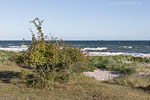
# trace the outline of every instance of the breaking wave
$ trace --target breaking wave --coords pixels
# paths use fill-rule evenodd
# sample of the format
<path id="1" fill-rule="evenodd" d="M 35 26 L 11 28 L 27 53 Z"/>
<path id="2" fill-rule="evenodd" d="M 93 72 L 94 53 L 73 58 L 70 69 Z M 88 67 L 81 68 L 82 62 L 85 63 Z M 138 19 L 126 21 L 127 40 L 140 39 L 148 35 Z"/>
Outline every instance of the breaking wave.
<path id="1" fill-rule="evenodd" d="M 127 55 L 139 57 L 150 57 L 150 54 L 138 53 L 131 53 L 117 52 L 89 52 L 89 55 L 94 56 L 104 56 L 117 55 Z"/>
<path id="2" fill-rule="evenodd" d="M 107 48 L 105 47 L 98 47 L 96 48 L 83 48 L 82 51 L 98 51 L 107 50 Z"/>

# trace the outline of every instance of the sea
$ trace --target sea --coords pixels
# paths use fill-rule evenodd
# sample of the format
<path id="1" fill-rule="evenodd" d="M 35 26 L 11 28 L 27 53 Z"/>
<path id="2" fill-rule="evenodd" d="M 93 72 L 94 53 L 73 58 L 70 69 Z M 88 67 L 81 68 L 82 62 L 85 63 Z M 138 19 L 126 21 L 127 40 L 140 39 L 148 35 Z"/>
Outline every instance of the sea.
<path id="1" fill-rule="evenodd" d="M 141 56 L 150 56 L 150 41 L 129 41 L 121 40 L 123 41 L 113 40 L 104 41 L 100 40 L 90 41 L 91 40 L 85 41 L 87 40 L 83 40 L 77 41 L 79 40 L 72 40 L 74 41 L 68 40 L 70 41 L 64 41 L 64 43 L 68 45 L 80 47 L 83 52 L 88 52 L 89 54 L 98 55 L 118 55 L 122 54 L 126 55 Z M 28 46 L 26 46 L 31 44 L 31 41 L 13 41 L 8 40 L 10 41 L 0 41 L 0 50 L 17 51 L 27 50 Z"/>

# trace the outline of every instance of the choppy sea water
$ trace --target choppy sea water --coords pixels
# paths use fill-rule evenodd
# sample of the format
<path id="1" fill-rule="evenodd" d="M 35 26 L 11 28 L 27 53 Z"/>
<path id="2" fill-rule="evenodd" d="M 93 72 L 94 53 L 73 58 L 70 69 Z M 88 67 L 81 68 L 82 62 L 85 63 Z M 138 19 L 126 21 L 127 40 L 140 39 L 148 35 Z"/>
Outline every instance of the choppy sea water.
<path id="1" fill-rule="evenodd" d="M 94 54 L 98 55 L 96 54 L 107 55 L 116 55 L 123 54 L 127 55 L 142 56 L 150 56 L 150 41 L 65 41 L 66 44 L 74 46 L 77 46 L 83 49 L 81 50 L 84 52 L 89 52 L 90 54 Z M 28 47 L 23 44 L 25 44 L 30 45 L 31 41 L 24 41 L 26 42 L 22 41 L 0 41 L 0 50 L 17 50 L 19 51 L 28 49 L 26 48 Z"/>

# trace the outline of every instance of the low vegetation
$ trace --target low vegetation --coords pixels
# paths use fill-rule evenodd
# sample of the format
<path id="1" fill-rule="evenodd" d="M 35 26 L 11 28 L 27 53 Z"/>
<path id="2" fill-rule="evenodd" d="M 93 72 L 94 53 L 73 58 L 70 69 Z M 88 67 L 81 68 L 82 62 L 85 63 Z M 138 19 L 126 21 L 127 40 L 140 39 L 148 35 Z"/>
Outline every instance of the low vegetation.
<path id="1" fill-rule="evenodd" d="M 102 82 L 95 80 L 95 79 L 83 76 L 82 73 L 77 75 L 74 79 L 69 81 L 62 84 L 58 84 L 53 90 L 50 88 L 39 89 L 37 88 L 35 89 L 27 87 L 24 83 L 22 79 L 21 73 L 22 71 L 26 72 L 32 72 L 32 69 L 24 68 L 21 66 L 19 66 L 10 60 L 8 59 L 7 60 L 8 63 L 2 62 L 0 62 L 0 100 L 51 100 L 100 100 L 146 100 L 150 99 L 150 96 L 148 90 L 149 80 L 149 76 L 137 76 L 136 77 L 137 73 L 129 75 L 123 76 L 114 80 L 115 83 L 109 82 L 111 83 Z M 98 57 L 91 57 L 93 58 L 89 58 L 90 63 L 89 63 L 92 67 L 94 63 L 95 63 L 93 59 L 98 59 L 96 58 Z M 10 52 L 4 51 L 0 51 L 0 53 L 5 53 L 9 54 Z M 126 80 L 130 80 L 131 81 L 134 76 L 134 80 L 133 82 L 126 82 Z M 13 55 L 7 55 L 9 59 L 13 57 Z M 147 67 L 143 66 L 144 67 L 146 72 L 148 71 Z M 142 68 L 136 66 L 135 67 L 135 68 L 140 69 Z M 117 58 L 121 58 L 118 55 Z M 128 58 L 124 56 L 123 58 Z M 134 85 L 129 85 L 132 83 Z M 16 52 L 11 52 L 11 53 L 15 53 Z M 135 62 L 134 60 L 132 63 Z"/>
<path id="2" fill-rule="evenodd" d="M 149 58 L 136 57 L 130 56 L 120 55 L 118 56 L 98 56 L 90 57 L 91 61 L 93 62 L 92 64 L 97 68 L 103 68 L 107 70 L 118 71 L 119 71 L 123 74 L 128 74 L 126 75 L 142 72 L 148 72 L 150 71 L 150 67 L 149 66 L 150 62 L 149 61 L 148 62 Z"/>
<path id="3" fill-rule="evenodd" d="M 131 75 L 124 75 L 118 78 L 114 79 L 114 82 L 112 83 L 117 84 L 123 86 L 127 86 L 128 87 L 129 86 L 135 88 L 147 90 L 149 91 L 150 89 L 150 75 L 143 74 L 145 75 L 138 74 L 135 74 Z"/>
<path id="4" fill-rule="evenodd" d="M 10 52 L 6 51 L 1 51 L 0 54 L 0 61 L 1 63 L 5 63 L 9 61 L 14 61 L 13 57 L 16 57 L 18 53 L 16 52 L 8 51 Z M 11 59 L 10 57 L 11 55 Z"/>
<path id="5" fill-rule="evenodd" d="M 148 91 L 150 91 L 150 62 L 150 58 L 142 57 L 127 56 L 123 55 L 118 55 L 120 56 L 104 56 L 90 57 L 91 60 L 93 65 L 98 68 L 102 68 L 106 70 L 117 71 L 119 71 L 123 74 L 120 77 L 116 78 L 112 81 L 111 81 L 107 83 L 116 84 L 122 86 L 130 87 L 134 88 L 141 89 Z"/>
<path id="6" fill-rule="evenodd" d="M 93 57 L 90 59 L 95 59 L 95 64 L 94 62 L 95 67 L 99 68 L 103 68 L 107 70 L 118 71 L 119 71 L 123 74 L 132 74 L 136 72 L 136 70 L 134 66 L 135 65 L 133 65 L 130 63 L 125 62 L 125 60 L 126 60 L 128 59 L 124 56 L 99 56 L 97 57 Z"/>

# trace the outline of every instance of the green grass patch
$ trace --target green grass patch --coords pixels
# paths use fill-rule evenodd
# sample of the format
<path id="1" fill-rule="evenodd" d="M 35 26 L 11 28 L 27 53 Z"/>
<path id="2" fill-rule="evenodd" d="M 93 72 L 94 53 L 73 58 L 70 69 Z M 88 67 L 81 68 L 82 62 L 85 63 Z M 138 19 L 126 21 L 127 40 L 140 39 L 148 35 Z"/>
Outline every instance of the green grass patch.
<path id="1" fill-rule="evenodd" d="M 121 56 L 123 55 L 119 56 L 103 56 L 91 57 L 91 59 L 95 59 L 94 66 L 96 66 L 98 68 L 103 68 L 107 70 L 115 71 L 119 71 L 123 74 L 132 74 L 136 72 L 136 70 L 132 63 L 129 63 L 127 62 L 128 58 L 127 56 Z"/>
<path id="2" fill-rule="evenodd" d="M 18 53 L 17 52 L 7 51 L 0 50 L 0 62 L 3 63 L 14 60 L 14 59 Z"/>
<path id="3" fill-rule="evenodd" d="M 150 63 L 150 58 L 144 57 L 130 57 L 130 60 L 133 61 L 144 63 Z"/>
<path id="4" fill-rule="evenodd" d="M 150 85 L 150 75 L 145 75 L 147 74 L 143 75 L 137 74 L 133 74 L 131 75 L 124 75 L 115 79 L 114 79 L 113 83 L 123 86 L 131 86 L 129 87 L 144 89 L 147 88 L 148 91 L 149 90 L 150 91 L 150 88 L 148 90 L 147 86 L 148 88 Z"/>
<path id="5" fill-rule="evenodd" d="M 94 66 L 98 68 L 103 68 L 107 70 L 115 71 L 119 71 L 124 74 L 132 74 L 138 72 L 150 72 L 150 61 L 149 63 L 150 58 L 138 57 L 128 56 L 122 55 L 119 55 L 115 56 L 93 56 L 88 58 L 92 60 L 90 61 L 93 61 L 92 65 L 93 63 L 93 67 Z"/>

